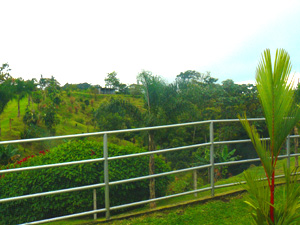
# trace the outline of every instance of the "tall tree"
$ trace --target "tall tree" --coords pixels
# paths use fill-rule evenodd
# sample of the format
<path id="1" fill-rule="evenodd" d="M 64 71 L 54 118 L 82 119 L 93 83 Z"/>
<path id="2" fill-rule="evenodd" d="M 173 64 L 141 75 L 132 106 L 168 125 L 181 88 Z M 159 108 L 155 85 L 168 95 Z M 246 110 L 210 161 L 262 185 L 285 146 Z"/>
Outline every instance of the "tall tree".
<path id="1" fill-rule="evenodd" d="M 10 78 L 11 78 L 10 73 L 8 73 L 12 70 L 9 68 L 9 64 L 8 63 L 4 63 L 0 68 L 0 82 L 2 82 Z"/>
<path id="2" fill-rule="evenodd" d="M 32 101 L 32 95 L 33 93 L 36 89 L 37 84 L 37 80 L 34 78 L 35 79 L 27 80 L 25 86 L 26 84 L 26 91 L 28 95 L 28 106 L 30 106 L 30 102 Z"/>
<path id="3" fill-rule="evenodd" d="M 107 74 L 107 77 L 105 79 L 105 86 L 110 87 L 108 88 L 113 88 L 117 89 L 119 87 L 120 83 L 119 79 L 117 78 L 117 74 L 114 70 L 113 72 Z"/>
<path id="4" fill-rule="evenodd" d="M 8 64 L 6 63 L 0 67 L 0 115 L 1 115 L 4 109 L 13 96 L 13 89 L 12 82 L 13 80 L 9 73 L 10 69 Z M 1 123 L 0 124 L 0 137 L 1 135 Z M 1 121 L 1 118 L 0 120 Z"/>
<path id="5" fill-rule="evenodd" d="M 14 80 L 14 96 L 17 101 L 18 109 L 18 118 L 20 118 L 20 104 L 21 98 L 22 100 L 25 96 L 27 92 L 26 83 L 22 78 L 19 78 Z"/>
<path id="6" fill-rule="evenodd" d="M 44 94 L 44 100 L 47 106 L 43 108 L 43 112 L 44 116 L 43 119 L 48 130 L 50 134 L 51 135 L 55 135 L 55 126 L 59 123 L 59 119 L 57 115 L 57 108 L 59 105 L 61 101 L 60 92 L 60 85 L 58 81 L 52 76 L 51 78 L 45 78 L 41 77 L 39 84 L 43 90 Z M 47 100 L 46 98 L 47 95 Z"/>
<path id="7" fill-rule="evenodd" d="M 250 124 L 246 117 L 241 121 L 249 136 L 260 159 L 266 175 L 268 183 L 268 190 L 264 197 L 261 196 L 261 190 L 257 190 L 257 186 L 253 184 L 256 182 L 247 176 L 246 177 L 251 192 L 257 198 L 258 206 L 254 206 L 252 205 L 256 212 L 254 218 L 258 224 L 265 224 L 266 220 L 268 224 L 286 224 L 283 221 L 289 217 L 294 217 L 285 211 L 285 215 L 278 215 L 281 210 L 274 210 L 275 169 L 280 150 L 285 140 L 295 125 L 300 119 L 300 110 L 294 103 L 294 92 L 292 88 L 293 86 L 288 80 L 291 69 L 290 57 L 287 52 L 281 49 L 276 51 L 274 66 L 272 63 L 270 50 L 268 49 L 263 52 L 262 58 L 256 70 L 256 76 L 257 88 L 262 106 L 270 139 L 268 144 L 261 140 L 257 130 L 255 126 Z M 290 206 L 294 206 L 295 200 L 297 204 L 299 199 L 288 199 L 287 205 L 285 209 L 289 210 Z M 265 197 L 269 197 L 269 202 L 264 202 Z M 287 188 L 289 188 L 289 182 L 287 182 Z M 294 193 L 288 193 L 289 197 Z"/>
<path id="8" fill-rule="evenodd" d="M 142 84 L 145 100 L 147 111 L 147 115 L 145 123 L 146 126 L 152 126 L 157 125 L 160 107 L 162 106 L 161 102 L 162 98 L 162 94 L 163 90 L 166 85 L 164 81 L 158 76 L 153 76 L 151 72 L 147 71 L 142 71 L 137 78 Z M 156 150 L 156 147 L 154 139 L 154 131 L 148 131 L 148 148 L 150 152 Z M 155 198 L 155 179 L 151 177 L 149 186 L 150 194 L 150 199 Z M 149 162 L 149 174 L 152 175 L 155 173 L 155 166 L 154 155 L 150 155 Z M 150 204 L 150 208 L 155 208 L 157 203 L 153 202 Z"/>

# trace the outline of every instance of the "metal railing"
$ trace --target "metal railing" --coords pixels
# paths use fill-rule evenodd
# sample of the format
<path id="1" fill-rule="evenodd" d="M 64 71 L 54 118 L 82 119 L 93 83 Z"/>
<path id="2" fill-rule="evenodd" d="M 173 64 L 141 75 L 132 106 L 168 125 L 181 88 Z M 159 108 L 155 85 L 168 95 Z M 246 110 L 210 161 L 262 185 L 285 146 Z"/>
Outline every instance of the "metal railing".
<path id="1" fill-rule="evenodd" d="M 217 166 L 221 166 L 255 162 L 260 161 L 259 158 L 217 163 L 214 162 L 214 149 L 216 145 L 221 145 L 242 143 L 251 142 L 251 139 L 223 141 L 214 142 L 214 124 L 216 123 L 239 122 L 239 119 L 226 119 L 222 120 L 213 120 L 176 124 L 160 126 L 139 128 L 100 132 L 80 134 L 59 136 L 39 138 L 8 141 L 4 141 L 0 142 L 0 145 L 15 144 L 53 140 L 74 138 L 96 136 L 103 136 L 103 158 L 92 159 L 36 166 L 3 170 L 0 170 L 0 174 L 14 173 L 24 171 L 45 169 L 46 168 L 60 167 L 74 165 L 100 162 L 104 162 L 104 183 L 95 184 L 52 191 L 25 195 L 0 199 L 0 204 L 6 202 L 17 201 L 23 199 L 27 199 L 57 194 L 93 189 L 93 210 L 69 215 L 25 223 L 28 224 L 38 224 L 89 215 L 94 215 L 94 219 L 97 219 L 97 213 L 105 212 L 106 216 L 106 220 L 110 218 L 110 211 L 117 210 L 129 207 L 141 205 L 166 199 L 197 193 L 210 190 L 211 192 L 211 196 L 214 196 L 215 189 L 227 187 L 241 184 L 241 182 L 219 185 L 215 185 L 215 172 L 214 168 Z M 109 157 L 108 150 L 108 135 L 115 134 L 163 129 L 187 126 L 201 125 L 202 124 L 209 124 L 210 142 L 172 148 L 126 155 L 122 155 Z M 110 207 L 110 193 L 109 195 L 110 186 L 143 180 L 165 176 L 184 172 L 200 170 L 198 169 L 210 168 L 210 187 L 207 187 L 198 189 L 196 184 L 194 182 L 194 190 L 166 196 L 115 206 Z M 210 164 L 198 166 L 150 175 L 122 180 L 118 180 L 110 182 L 108 173 L 109 161 L 128 158 L 150 155 L 196 148 L 210 145 Z M 105 208 L 97 209 L 97 203 L 96 188 L 104 188 L 105 198 Z M 287 138 L 287 154 L 279 156 L 279 158 L 288 158 L 287 161 L 288 167 L 290 164 L 290 157 L 299 156 L 300 154 L 290 154 L 290 139 L 300 137 L 299 135 L 289 135 Z M 263 121 L 265 118 L 259 118 L 257 119 L 247 119 L 250 121 Z"/>

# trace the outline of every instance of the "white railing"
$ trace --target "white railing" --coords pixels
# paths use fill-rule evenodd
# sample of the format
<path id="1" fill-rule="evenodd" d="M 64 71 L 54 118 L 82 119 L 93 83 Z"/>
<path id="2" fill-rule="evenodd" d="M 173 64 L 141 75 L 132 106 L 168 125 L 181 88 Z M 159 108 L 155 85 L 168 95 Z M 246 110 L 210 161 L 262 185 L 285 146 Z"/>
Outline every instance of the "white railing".
<path id="1" fill-rule="evenodd" d="M 103 136 L 103 158 L 92 159 L 61 163 L 12 169 L 0 170 L 0 174 L 14 173 L 24 171 L 66 166 L 99 162 L 104 162 L 104 183 L 83 186 L 52 191 L 30 194 L 26 195 L 0 199 L 0 206 L 1 208 L 1 203 L 45 196 L 63 193 L 93 189 L 93 206 L 94 210 L 63 216 L 36 221 L 25 223 L 28 224 L 38 224 L 66 219 L 94 214 L 94 219 L 97 219 L 97 213 L 106 212 L 106 219 L 110 219 L 110 211 L 149 203 L 180 196 L 199 193 L 204 191 L 211 190 L 211 195 L 214 196 L 214 189 L 232 186 L 241 184 L 241 182 L 219 185 L 215 185 L 215 172 L 214 170 L 215 166 L 220 166 L 247 163 L 260 161 L 259 158 L 217 163 L 214 163 L 214 145 L 221 145 L 251 142 L 251 139 L 214 142 L 214 123 L 240 122 L 238 119 L 226 119 L 222 120 L 214 120 L 194 122 L 161 126 L 149 127 L 130 129 L 90 133 L 69 135 L 39 138 L 8 141 L 0 141 L 0 145 L 25 143 L 30 142 L 37 142 L 42 141 L 84 137 L 97 136 Z M 178 127 L 199 125 L 201 124 L 209 124 L 210 136 L 210 142 L 159 150 L 126 155 L 124 155 L 109 157 L 107 143 L 108 143 L 107 136 L 113 134 L 134 132 L 164 129 Z M 148 179 L 154 178 L 190 171 L 194 171 L 206 168 L 210 168 L 210 187 L 197 189 L 197 185 L 194 185 L 194 190 L 147 200 L 121 205 L 111 207 L 109 203 L 110 199 L 109 190 L 110 186 Z M 109 180 L 108 167 L 109 169 L 109 161 L 127 158 L 143 156 L 182 150 L 202 147 L 204 146 L 210 146 L 210 164 L 198 166 L 156 174 L 122 180 L 118 180 L 111 182 Z M 105 208 L 97 209 L 96 198 L 97 200 L 96 189 L 104 187 L 105 199 Z M 300 137 L 299 135 L 289 135 L 287 138 L 287 154 L 279 156 L 279 158 L 287 158 L 287 164 L 290 165 L 290 157 L 299 156 L 300 154 L 290 154 L 290 139 Z M 265 118 L 259 118 L 257 119 L 247 119 L 250 121 L 263 121 Z"/>

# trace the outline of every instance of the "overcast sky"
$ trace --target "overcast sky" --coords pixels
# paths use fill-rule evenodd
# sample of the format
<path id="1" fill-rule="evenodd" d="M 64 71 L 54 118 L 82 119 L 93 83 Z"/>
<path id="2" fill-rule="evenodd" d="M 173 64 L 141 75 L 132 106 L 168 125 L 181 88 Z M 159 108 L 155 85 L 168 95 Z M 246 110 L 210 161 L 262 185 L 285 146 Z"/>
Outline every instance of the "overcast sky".
<path id="1" fill-rule="evenodd" d="M 232 79 L 236 82 L 243 82 L 255 79 L 255 69 L 264 49 L 270 48 L 274 54 L 275 48 L 284 48 L 289 52 L 293 67 L 292 71 L 298 75 L 300 71 L 300 1 L 255 1 L 215 1 L 211 0 L 199 1 L 174 1 L 160 0 L 156 1 L 130 0 L 110 1 L 90 0 L 81 1 L 71 0 L 47 1 L 43 0 L 31 1 L 0 0 L 0 64 L 9 63 L 12 76 L 26 79 L 39 78 L 41 74 L 45 77 L 54 76 L 62 85 L 66 83 L 87 83 L 104 85 L 104 79 L 109 72 L 116 71 L 121 82 L 128 84 L 135 83 L 137 74 L 143 70 L 152 71 L 154 75 L 160 75 L 171 83 L 179 73 L 188 70 L 196 70 L 200 72 L 210 71 L 212 76 L 221 80 Z"/>

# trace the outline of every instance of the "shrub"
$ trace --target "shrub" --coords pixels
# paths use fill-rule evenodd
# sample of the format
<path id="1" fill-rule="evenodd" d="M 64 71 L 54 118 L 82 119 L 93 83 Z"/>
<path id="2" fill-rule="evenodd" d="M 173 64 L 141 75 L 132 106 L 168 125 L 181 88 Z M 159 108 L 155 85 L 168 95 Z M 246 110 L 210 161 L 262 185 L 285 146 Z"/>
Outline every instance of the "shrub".
<path id="1" fill-rule="evenodd" d="M 100 183 L 104 182 L 103 162 L 98 163 L 93 163 L 61 167 L 7 174 L 0 179 L 0 199 L 4 198 L 42 192 Z M 60 194 L 2 203 L 0 209 L 0 221 L 4 224 L 13 224 L 59 216 L 91 210 L 93 206 L 92 189 L 89 190 Z M 31 157 L 20 164 L 10 165 L 10 168 L 15 167 L 23 167 L 64 162 L 103 157 L 103 144 L 99 142 L 83 140 L 68 142 L 50 150 L 48 154 L 41 154 L 35 157 Z M 110 181 L 132 178 L 139 176 L 144 176 L 148 174 L 148 168 L 149 158 L 146 156 L 117 160 L 109 161 L 109 177 Z M 126 184 L 110 186 L 110 202 L 111 206 L 123 204 L 135 201 L 146 200 L 149 196 L 149 180 L 145 180 Z M 129 143 L 125 146 L 120 146 L 112 144 L 108 145 L 109 156 L 123 155 L 135 153 L 143 151 L 143 150 Z M 166 177 L 156 178 L 156 188 L 157 196 L 161 196 L 165 194 L 165 190 L 169 179 Z M 162 157 L 156 157 L 156 173 L 169 170 L 169 166 L 164 161 Z M 97 189 L 97 202 L 98 208 L 104 208 L 104 187 Z"/>

